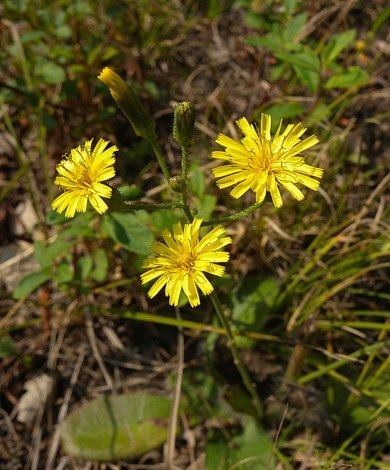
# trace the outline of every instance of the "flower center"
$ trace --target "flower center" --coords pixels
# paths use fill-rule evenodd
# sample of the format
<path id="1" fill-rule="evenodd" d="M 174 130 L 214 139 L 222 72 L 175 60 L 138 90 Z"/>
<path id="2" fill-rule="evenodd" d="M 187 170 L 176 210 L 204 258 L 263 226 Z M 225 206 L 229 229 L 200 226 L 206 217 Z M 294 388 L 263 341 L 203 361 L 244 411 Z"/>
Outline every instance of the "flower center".
<path id="1" fill-rule="evenodd" d="M 80 164 L 76 166 L 75 170 L 76 182 L 77 186 L 83 189 L 88 189 L 92 186 L 93 182 L 90 172 L 85 166 L 84 164 Z"/>
<path id="2" fill-rule="evenodd" d="M 178 267 L 187 273 L 191 272 L 193 269 L 195 265 L 195 256 L 194 254 L 190 252 L 191 253 L 185 253 L 183 254 L 177 259 Z"/>
<path id="3" fill-rule="evenodd" d="M 273 155 L 270 143 L 268 140 L 263 139 L 259 138 L 258 144 L 256 149 L 251 149 L 251 157 L 248 158 L 248 165 L 255 173 L 259 173 L 265 171 L 270 171 L 273 160 Z"/>

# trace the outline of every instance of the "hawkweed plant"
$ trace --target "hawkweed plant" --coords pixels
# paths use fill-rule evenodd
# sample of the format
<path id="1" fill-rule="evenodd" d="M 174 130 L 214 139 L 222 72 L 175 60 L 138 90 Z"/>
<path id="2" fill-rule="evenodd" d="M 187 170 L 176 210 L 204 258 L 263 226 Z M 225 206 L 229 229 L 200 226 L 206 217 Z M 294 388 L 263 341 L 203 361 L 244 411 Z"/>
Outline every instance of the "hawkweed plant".
<path id="1" fill-rule="evenodd" d="M 213 276 L 223 276 L 226 268 L 220 263 L 228 263 L 229 253 L 224 249 L 233 241 L 226 234 L 223 224 L 241 219 L 259 208 L 269 192 L 274 206 L 279 209 L 283 203 L 280 189 L 284 189 L 300 202 L 305 197 L 300 187 L 317 190 L 324 170 L 306 163 L 303 152 L 319 143 L 315 135 L 301 139 L 306 130 L 301 123 L 288 125 L 283 131 L 281 121 L 275 134 L 271 136 L 271 116 L 262 113 L 258 128 L 244 117 L 235 121 L 244 136 L 239 141 L 220 133 L 215 141 L 225 149 L 213 151 L 211 157 L 223 162 L 212 171 L 220 189 L 231 188 L 231 197 L 240 198 L 251 189 L 255 198 L 254 204 L 239 212 L 215 219 L 205 220 L 195 217 L 190 202 L 188 179 L 191 143 L 196 114 L 195 107 L 189 102 L 178 103 L 174 112 L 173 137 L 181 149 L 181 175 L 175 176 L 170 174 L 156 136 L 154 120 L 147 114 L 131 86 L 106 66 L 98 77 L 109 89 L 112 96 L 131 124 L 136 134 L 149 142 L 156 156 L 172 198 L 170 203 L 158 204 L 128 203 L 118 190 L 114 190 L 105 183 L 115 175 L 115 154 L 119 149 L 101 138 L 94 147 L 92 139 L 74 149 L 58 163 L 55 182 L 63 191 L 52 203 L 52 208 L 68 217 L 72 217 L 78 212 L 85 212 L 89 202 L 98 213 L 141 210 L 153 210 L 182 208 L 184 222 L 175 224 L 172 233 L 166 229 L 161 232 L 161 241 L 156 241 L 151 245 L 150 255 L 143 263 L 142 284 L 152 283 L 147 294 L 151 299 L 163 290 L 171 306 L 178 307 L 181 294 L 186 296 L 191 307 L 195 308 L 200 305 L 203 296 L 210 296 L 217 315 L 227 335 L 227 343 L 244 385 L 249 392 L 258 418 L 262 413 L 262 406 L 256 389 L 239 355 L 230 322 L 213 284 Z M 202 229 L 208 226 L 216 226 L 210 229 Z"/>

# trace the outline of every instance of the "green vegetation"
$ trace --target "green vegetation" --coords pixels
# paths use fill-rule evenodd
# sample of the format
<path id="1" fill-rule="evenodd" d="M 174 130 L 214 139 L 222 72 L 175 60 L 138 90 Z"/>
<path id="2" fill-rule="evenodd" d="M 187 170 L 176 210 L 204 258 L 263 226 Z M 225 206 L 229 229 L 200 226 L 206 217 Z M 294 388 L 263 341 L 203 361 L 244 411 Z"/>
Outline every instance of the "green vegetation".
<path id="1" fill-rule="evenodd" d="M 386 105 L 385 34 L 390 12 L 382 2 L 316 2 L 300 0 L 176 1 L 53 1 L 3 0 L 2 11 L 0 91 L 0 206 L 0 339 L 2 411 L 0 427 L 4 442 L 0 463 L 11 467 L 54 468 L 73 455 L 68 462 L 111 461 L 126 469 L 131 464 L 175 468 L 240 469 L 300 468 L 301 463 L 312 469 L 388 469 L 390 387 L 387 273 L 390 244 L 385 196 L 388 185 L 385 141 L 388 109 Z M 271 115 L 275 133 L 280 118 L 290 123 L 302 121 L 321 141 L 310 153 L 310 163 L 325 170 L 319 192 L 304 190 L 306 198 L 298 203 L 284 192 L 284 207 L 276 209 L 269 198 L 240 219 L 228 222 L 228 234 L 233 241 L 225 275 L 212 279 L 228 317 L 240 358 L 259 396 L 263 413 L 260 419 L 230 354 L 231 343 L 207 296 L 195 310 L 183 295 L 176 310 L 161 293 L 152 301 L 140 281 L 141 265 L 161 231 L 184 219 L 182 209 L 187 203 L 196 215 L 208 221 L 248 209 L 254 202 L 253 195 L 233 200 L 226 189 L 218 189 L 210 169 L 216 167 L 210 156 L 218 132 L 234 136 L 234 121 L 243 116 L 256 123 L 263 111 Z M 113 203 L 123 197 L 140 210 L 99 215 L 91 209 L 69 220 L 49 209 L 58 189 L 54 186 L 55 166 L 64 154 L 91 137 L 107 139 L 118 146 Z M 106 65 L 128 80 L 146 111 L 156 122 L 156 142 L 151 126 L 145 140 L 133 129 L 97 76 Z M 17 405 L 31 381 L 47 372 L 57 383 L 29 422 L 21 420 Z M 193 140 L 172 135 L 174 105 L 186 100 L 197 107 Z M 156 148 L 168 164 L 172 186 L 183 193 L 174 200 L 155 157 Z M 134 437 L 134 447 L 125 448 L 128 432 Z"/>

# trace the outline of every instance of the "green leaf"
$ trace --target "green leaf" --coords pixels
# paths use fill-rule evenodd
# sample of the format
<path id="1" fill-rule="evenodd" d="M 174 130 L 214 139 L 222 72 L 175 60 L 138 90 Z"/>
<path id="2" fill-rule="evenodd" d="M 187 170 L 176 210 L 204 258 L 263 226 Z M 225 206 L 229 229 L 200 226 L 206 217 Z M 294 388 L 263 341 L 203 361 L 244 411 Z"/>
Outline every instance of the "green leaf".
<path id="1" fill-rule="evenodd" d="M 0 358 L 3 359 L 14 355 L 16 351 L 16 347 L 15 343 L 12 338 L 8 335 L 1 337 L 0 338 Z"/>
<path id="2" fill-rule="evenodd" d="M 88 278 L 91 272 L 93 265 L 93 260 L 91 256 L 87 255 L 78 259 L 77 264 L 77 269 L 81 280 L 84 281 Z"/>
<path id="3" fill-rule="evenodd" d="M 206 468 L 214 470 L 223 470 L 231 468 L 242 470 L 248 470 L 275 469 L 275 460 L 272 455 L 273 443 L 264 429 L 257 425 L 254 419 L 249 417 L 244 419 L 242 433 L 232 437 L 227 441 L 224 437 L 220 436 L 209 440 L 206 447 Z"/>
<path id="4" fill-rule="evenodd" d="M 306 23 L 307 19 L 307 13 L 302 13 L 295 16 L 292 20 L 288 22 L 286 26 L 282 31 L 282 35 L 284 43 L 285 48 L 290 49 L 290 43 L 293 42 L 298 34 L 302 29 Z"/>
<path id="5" fill-rule="evenodd" d="M 74 242 L 66 241 L 61 238 L 59 238 L 52 243 L 48 245 L 41 241 L 36 241 L 34 244 L 34 255 L 36 259 L 41 266 L 43 268 L 52 266 L 53 262 L 62 255 L 63 256 L 69 253 L 70 248 L 74 245 Z"/>
<path id="6" fill-rule="evenodd" d="M 307 116 L 306 121 L 307 125 L 311 126 L 315 124 L 328 118 L 328 117 L 331 113 L 331 111 L 328 106 L 324 103 L 322 102 L 318 102 L 318 103 L 312 112 Z"/>
<path id="7" fill-rule="evenodd" d="M 328 65 L 336 59 L 337 59 L 341 52 L 351 44 L 354 40 L 356 36 L 356 30 L 352 29 L 341 33 L 333 35 L 325 47 L 322 55 L 324 63 Z"/>
<path id="8" fill-rule="evenodd" d="M 92 255 L 93 259 L 94 267 L 92 271 L 91 276 L 95 281 L 99 282 L 103 282 L 107 277 L 108 272 L 109 262 L 107 255 L 104 249 L 100 248 L 95 251 Z"/>
<path id="9" fill-rule="evenodd" d="M 63 83 L 66 79 L 65 71 L 63 67 L 53 62 L 46 61 L 42 64 L 39 64 L 37 68 L 36 73 L 44 82 L 50 85 L 55 85 Z"/>
<path id="10" fill-rule="evenodd" d="M 317 89 L 319 85 L 320 79 L 320 74 L 317 72 L 295 66 L 293 66 L 293 68 L 300 81 L 309 88 L 311 92 L 315 92 Z"/>
<path id="11" fill-rule="evenodd" d="M 192 192 L 200 198 L 203 196 L 205 189 L 205 177 L 202 171 L 199 167 L 199 166 L 195 164 L 191 166 L 191 171 L 192 175 L 189 179 L 189 185 Z"/>
<path id="12" fill-rule="evenodd" d="M 72 264 L 66 261 L 62 263 L 55 269 L 53 277 L 56 282 L 61 283 L 65 283 L 70 282 L 73 278 L 74 274 L 74 270 Z"/>
<path id="13" fill-rule="evenodd" d="M 325 85 L 325 89 L 342 88 L 347 88 L 355 86 L 360 86 L 368 82 L 369 77 L 368 73 L 364 70 L 357 66 L 352 66 L 347 68 L 344 72 L 334 75 L 328 79 Z"/>
<path id="14" fill-rule="evenodd" d="M 195 202 L 195 207 L 197 210 L 197 217 L 199 217 L 203 219 L 209 219 L 214 210 L 216 205 L 217 199 L 214 195 L 205 194 L 202 198 L 198 198 Z"/>
<path id="15" fill-rule="evenodd" d="M 67 416 L 63 424 L 61 436 L 63 451 L 78 458 L 100 461 L 115 461 L 127 458 L 134 458 L 162 445 L 166 440 L 171 407 L 171 400 L 165 397 L 139 392 L 126 394 L 110 396 L 102 396 L 80 407 Z"/>
<path id="16" fill-rule="evenodd" d="M 22 279 L 16 287 L 13 293 L 13 299 L 19 300 L 27 296 L 40 286 L 51 278 L 51 274 L 46 271 L 40 271 L 29 274 Z"/>
<path id="17" fill-rule="evenodd" d="M 279 51 L 275 53 L 276 57 L 290 64 L 302 69 L 306 69 L 310 71 L 316 72 L 320 73 L 320 62 L 315 52 L 310 49 L 306 47 L 303 52 L 293 52 Z"/>
<path id="18" fill-rule="evenodd" d="M 301 52 L 293 52 L 279 51 L 275 52 L 275 56 L 281 60 L 291 64 L 300 81 L 309 88 L 313 93 L 318 88 L 320 77 L 320 62 L 318 57 L 313 50 L 307 47 Z"/>
<path id="19" fill-rule="evenodd" d="M 240 331 L 250 330 L 261 331 L 276 302 L 279 291 L 279 286 L 275 278 L 271 277 L 257 276 L 247 276 L 244 280 L 242 285 L 237 294 L 232 295 L 233 308 L 232 311 L 232 317 L 234 328 Z M 253 340 L 242 337 L 236 337 L 236 344 L 240 347 L 248 348 L 255 344 Z"/>
<path id="20" fill-rule="evenodd" d="M 293 118 L 300 115 L 304 112 L 304 108 L 298 103 L 282 103 L 278 104 L 274 104 L 264 111 L 271 115 L 272 119 L 272 131 L 274 132 L 277 128 L 281 119 Z"/>
<path id="21" fill-rule="evenodd" d="M 256 47 L 261 47 L 263 46 L 268 48 L 274 53 L 283 49 L 284 45 L 283 40 L 280 34 L 275 32 L 271 32 L 263 36 L 250 36 L 246 38 L 245 42 L 249 45 Z"/>
<path id="22" fill-rule="evenodd" d="M 138 254 L 148 254 L 153 240 L 153 236 L 149 226 L 148 228 L 149 217 L 147 213 L 143 211 L 140 211 L 134 214 L 130 213 L 119 213 L 111 214 L 104 219 L 109 233 L 112 239 L 123 246 L 126 249 Z"/>
<path id="23" fill-rule="evenodd" d="M 176 212 L 165 210 L 156 211 L 151 213 L 150 216 L 153 226 L 157 231 L 160 234 L 162 230 L 166 228 L 171 231 L 173 230 L 173 225 L 181 220 L 181 219 L 176 210 Z"/>

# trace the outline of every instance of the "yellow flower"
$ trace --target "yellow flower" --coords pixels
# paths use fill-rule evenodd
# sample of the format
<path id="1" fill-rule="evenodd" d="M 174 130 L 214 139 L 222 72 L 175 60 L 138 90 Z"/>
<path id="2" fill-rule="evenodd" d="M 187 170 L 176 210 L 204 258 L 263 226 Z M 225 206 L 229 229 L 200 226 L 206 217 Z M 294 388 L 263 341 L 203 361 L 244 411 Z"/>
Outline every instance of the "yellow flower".
<path id="1" fill-rule="evenodd" d="M 87 202 L 89 201 L 98 213 L 104 213 L 108 207 L 102 198 L 110 198 L 112 191 L 110 187 L 101 183 L 115 176 L 115 171 L 113 166 L 115 162 L 115 152 L 119 149 L 115 146 L 111 146 L 107 148 L 108 141 L 100 139 L 92 150 L 92 139 L 79 146 L 71 150 L 70 155 L 65 156 L 57 166 L 58 175 L 55 180 L 55 184 L 64 190 L 52 203 L 52 209 L 60 213 L 65 212 L 65 217 L 73 217 L 76 212 L 85 212 L 87 208 Z"/>
<path id="2" fill-rule="evenodd" d="M 225 268 L 215 263 L 227 262 L 229 258 L 229 253 L 218 250 L 231 243 L 231 237 L 224 237 L 226 231 L 220 226 L 216 227 L 200 239 L 199 234 L 202 219 L 197 218 L 191 223 L 186 223 L 183 228 L 180 223 L 175 224 L 172 235 L 166 228 L 162 233 L 165 244 L 157 241 L 152 245 L 152 255 L 143 263 L 143 267 L 148 270 L 141 275 L 142 284 L 157 279 L 148 292 L 150 298 L 154 298 L 165 285 L 165 294 L 169 299 L 170 305 L 178 306 L 181 290 L 183 290 L 189 301 L 190 305 L 194 307 L 200 304 L 198 289 L 205 295 L 210 294 L 214 288 L 204 274 L 208 273 L 217 276 L 223 276 Z"/>
<path id="3" fill-rule="evenodd" d="M 262 202 L 269 190 L 275 207 L 281 207 L 283 203 L 279 188 L 279 184 L 289 191 L 296 200 L 302 200 L 305 196 L 297 186 L 300 184 L 314 190 L 318 190 L 319 182 L 316 178 L 321 178 L 323 173 L 322 169 L 306 164 L 302 152 L 318 143 L 318 138 L 313 135 L 301 141 L 301 137 L 307 129 L 301 123 L 287 126 L 285 130 L 281 133 L 282 120 L 273 138 L 271 134 L 271 116 L 262 113 L 259 131 L 244 118 L 235 121 L 244 135 L 240 142 L 220 133 L 216 142 L 226 149 L 222 151 L 213 151 L 212 157 L 230 162 L 212 170 L 220 189 L 234 186 L 230 193 L 235 198 L 242 197 L 250 188 L 255 194 L 257 203 Z"/>

